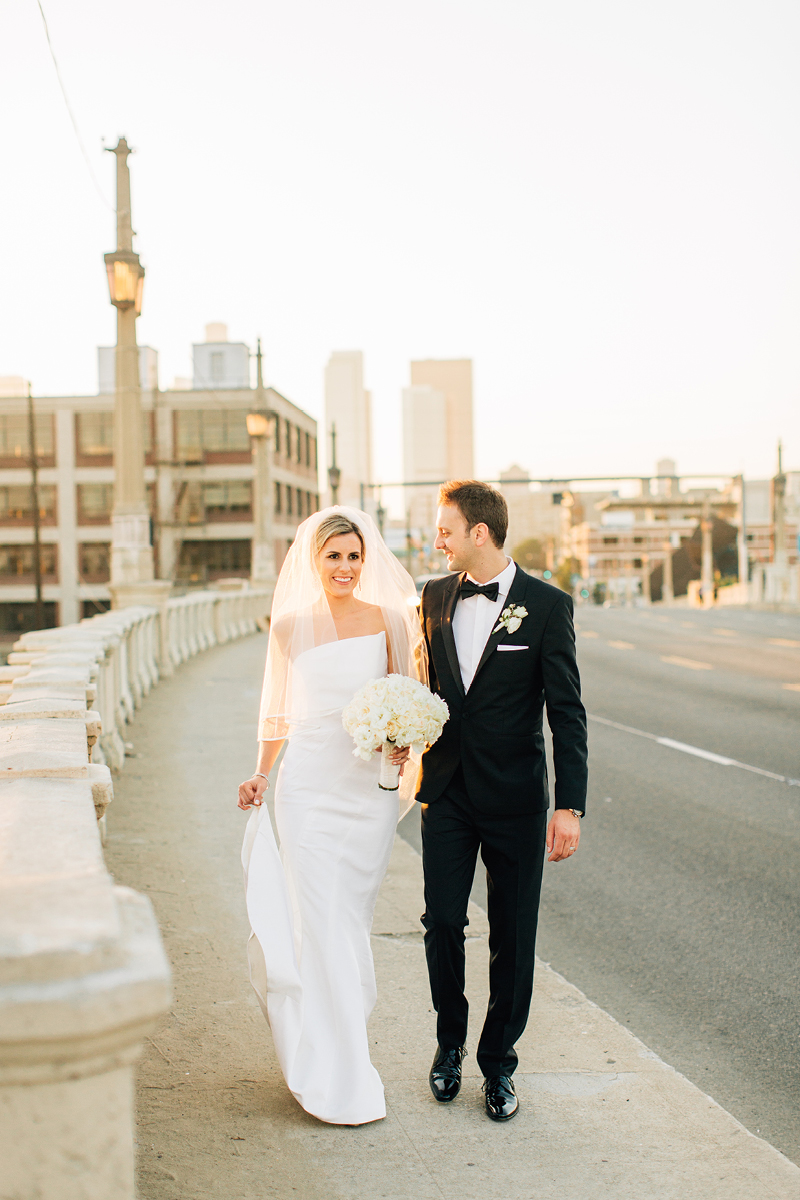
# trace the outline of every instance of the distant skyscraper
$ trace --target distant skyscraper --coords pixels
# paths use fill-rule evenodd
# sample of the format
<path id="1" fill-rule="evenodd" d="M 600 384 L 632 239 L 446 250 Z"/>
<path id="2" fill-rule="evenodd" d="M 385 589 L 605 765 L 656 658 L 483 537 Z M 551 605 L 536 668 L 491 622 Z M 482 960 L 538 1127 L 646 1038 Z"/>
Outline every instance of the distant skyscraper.
<path id="1" fill-rule="evenodd" d="M 426 385 L 442 393 L 445 399 L 446 424 L 445 479 L 474 478 L 472 361 L 467 359 L 459 360 L 425 360 L 411 363 L 411 386 Z"/>
<path id="2" fill-rule="evenodd" d="M 430 480 L 435 485 L 448 478 L 447 399 L 443 392 L 427 384 L 409 386 L 403 390 L 403 453 L 404 479 L 415 484 Z M 429 488 L 417 487 L 406 489 L 405 504 L 413 527 L 430 530 L 434 527 L 437 502 L 437 486 Z"/>
<path id="3" fill-rule="evenodd" d="M 331 428 L 335 423 L 337 465 L 342 473 L 339 491 L 339 503 L 359 506 L 361 502 L 361 485 L 373 482 L 372 476 L 371 395 L 363 387 L 363 354 L 359 351 L 335 351 L 331 355 L 325 370 L 325 462 L 329 467 L 331 454 Z M 367 491 L 363 501 L 370 505 L 372 498 Z"/>

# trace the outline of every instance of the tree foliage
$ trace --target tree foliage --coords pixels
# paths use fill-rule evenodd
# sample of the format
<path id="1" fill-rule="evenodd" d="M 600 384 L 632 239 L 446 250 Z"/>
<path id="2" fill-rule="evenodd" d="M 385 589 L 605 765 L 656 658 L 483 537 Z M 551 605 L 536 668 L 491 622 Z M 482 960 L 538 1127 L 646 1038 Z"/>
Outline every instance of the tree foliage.
<path id="1" fill-rule="evenodd" d="M 535 538 L 529 538 L 516 545 L 512 552 L 512 557 L 519 565 L 528 570 L 544 570 L 546 566 L 546 554 L 541 542 Z"/>

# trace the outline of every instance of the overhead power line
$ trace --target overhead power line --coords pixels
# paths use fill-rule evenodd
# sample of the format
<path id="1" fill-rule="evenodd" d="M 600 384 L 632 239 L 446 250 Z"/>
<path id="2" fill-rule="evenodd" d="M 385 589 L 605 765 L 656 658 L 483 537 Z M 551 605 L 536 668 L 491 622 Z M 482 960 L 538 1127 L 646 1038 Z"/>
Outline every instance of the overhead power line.
<path id="1" fill-rule="evenodd" d="M 42 18 L 48 47 L 54 66 L 60 88 L 71 123 L 82 154 L 94 186 L 103 203 L 113 212 L 114 208 L 103 193 L 93 169 L 65 88 L 50 36 L 47 20 L 40 0 L 36 0 Z"/>

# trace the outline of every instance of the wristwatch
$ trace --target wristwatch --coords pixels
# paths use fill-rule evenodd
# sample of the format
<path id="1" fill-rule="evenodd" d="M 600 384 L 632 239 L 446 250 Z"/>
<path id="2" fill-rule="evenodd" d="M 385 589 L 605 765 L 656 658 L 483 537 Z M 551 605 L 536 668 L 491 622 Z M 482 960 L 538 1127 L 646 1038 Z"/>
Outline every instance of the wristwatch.
<path id="1" fill-rule="evenodd" d="M 570 808 L 566 811 L 570 811 L 576 818 L 582 819 L 585 815 L 583 811 L 574 808 Z"/>

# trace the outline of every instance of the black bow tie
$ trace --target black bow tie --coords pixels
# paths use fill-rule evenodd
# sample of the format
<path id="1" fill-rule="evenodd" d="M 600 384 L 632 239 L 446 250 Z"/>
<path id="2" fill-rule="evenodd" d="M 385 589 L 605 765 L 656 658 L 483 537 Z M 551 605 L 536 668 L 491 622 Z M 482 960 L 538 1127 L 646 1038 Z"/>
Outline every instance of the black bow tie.
<path id="1" fill-rule="evenodd" d="M 466 578 L 460 585 L 460 599 L 465 599 L 477 595 L 484 596 L 491 602 L 496 602 L 499 595 L 499 585 L 497 581 L 484 585 L 480 585 Z"/>

